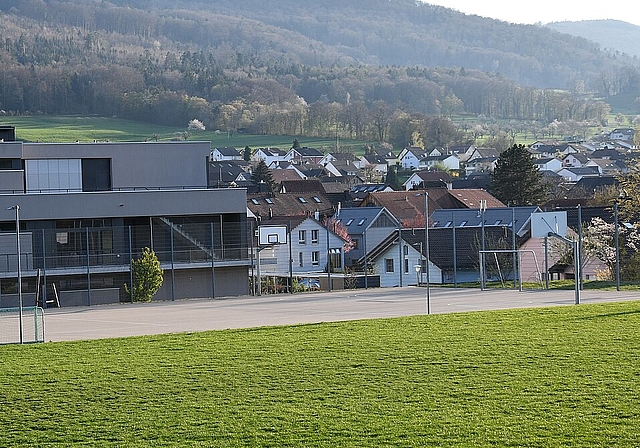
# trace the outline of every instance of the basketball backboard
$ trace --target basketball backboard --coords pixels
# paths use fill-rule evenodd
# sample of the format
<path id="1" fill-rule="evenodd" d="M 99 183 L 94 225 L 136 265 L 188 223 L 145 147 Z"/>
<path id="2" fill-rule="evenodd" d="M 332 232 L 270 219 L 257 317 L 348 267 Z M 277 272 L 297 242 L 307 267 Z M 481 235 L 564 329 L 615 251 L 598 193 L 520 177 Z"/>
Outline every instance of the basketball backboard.
<path id="1" fill-rule="evenodd" d="M 287 244 L 287 226 L 271 226 L 265 225 L 258 227 L 258 241 L 259 245 L 263 246 L 282 244 Z"/>
<path id="2" fill-rule="evenodd" d="M 567 211 L 561 211 L 559 212 L 549 212 L 531 213 L 531 236 L 534 238 L 538 238 L 547 237 L 550 232 L 564 237 L 567 235 Z"/>

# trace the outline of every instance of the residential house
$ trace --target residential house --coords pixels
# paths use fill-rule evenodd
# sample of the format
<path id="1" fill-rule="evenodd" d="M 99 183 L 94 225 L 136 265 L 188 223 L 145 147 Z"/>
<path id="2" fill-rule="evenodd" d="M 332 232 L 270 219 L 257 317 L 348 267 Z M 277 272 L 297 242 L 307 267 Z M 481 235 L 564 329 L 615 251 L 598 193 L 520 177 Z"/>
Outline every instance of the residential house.
<path id="1" fill-rule="evenodd" d="M 419 164 L 419 168 L 426 170 L 437 169 L 441 169 L 440 166 L 450 170 L 455 171 L 460 170 L 460 160 L 457 155 L 445 154 L 443 155 L 433 155 L 421 158 Z"/>
<path id="2" fill-rule="evenodd" d="M 556 172 L 563 168 L 563 163 L 558 159 L 554 157 L 546 157 L 542 158 L 534 159 L 534 165 L 541 171 L 547 171 Z"/>
<path id="3" fill-rule="evenodd" d="M 599 166 L 584 166 L 586 167 L 568 168 L 564 168 L 557 172 L 568 182 L 576 182 L 585 177 L 597 177 L 601 175 Z"/>
<path id="4" fill-rule="evenodd" d="M 609 133 L 609 138 L 613 140 L 623 140 L 632 141 L 634 140 L 635 132 L 634 128 L 617 128 Z"/>
<path id="5" fill-rule="evenodd" d="M 494 170 L 499 156 L 490 156 L 483 158 L 474 158 L 467 161 L 464 166 L 466 176 L 479 173 L 492 173 Z"/>
<path id="6" fill-rule="evenodd" d="M 422 148 L 416 147 L 409 147 L 403 149 L 398 156 L 398 161 L 403 169 L 417 169 L 420 163 L 420 159 L 426 156 L 426 152 Z"/>
<path id="7" fill-rule="evenodd" d="M 210 161 L 239 161 L 243 160 L 242 154 L 234 147 L 215 147 L 210 153 Z"/>
<path id="8" fill-rule="evenodd" d="M 388 165 L 387 161 L 384 157 L 377 155 L 364 155 L 357 161 L 357 165 L 360 169 L 373 171 L 376 175 L 381 176 L 385 176 L 388 170 Z"/>
<path id="9" fill-rule="evenodd" d="M 210 161 L 208 165 L 209 171 L 209 175 L 208 186 L 218 188 L 229 187 L 248 187 L 252 182 L 251 166 L 248 162 L 242 161 Z"/>
<path id="10" fill-rule="evenodd" d="M 287 151 L 282 150 L 278 148 L 259 148 L 254 151 L 251 159 L 256 162 L 263 160 L 266 165 L 270 167 L 273 163 L 282 162 L 286 162 Z"/>
<path id="11" fill-rule="evenodd" d="M 327 272 L 327 261 L 331 259 L 331 272 L 343 272 L 344 260 L 345 241 L 331 229 L 312 217 L 304 216 L 292 216 L 275 218 L 271 220 L 262 220 L 258 225 L 263 226 L 286 226 L 288 230 L 287 244 L 279 244 L 265 247 L 260 249 L 261 274 L 269 274 L 287 277 L 290 272 L 295 276 L 312 276 L 320 273 Z"/>
<path id="12" fill-rule="evenodd" d="M 589 159 L 586 155 L 579 153 L 571 153 L 562 157 L 562 167 L 571 167 L 576 168 L 585 166 L 588 163 Z"/>
<path id="13" fill-rule="evenodd" d="M 0 170 L 0 204 L 3 210 L 19 206 L 20 246 L 25 299 L 34 304 L 39 291 L 38 303 L 45 305 L 56 297 L 61 306 L 90 305 L 131 300 L 124 285 L 131 285 L 130 259 L 138 257 L 144 246 L 154 250 L 164 271 L 164 282 L 155 299 L 169 299 L 242 295 L 248 292 L 248 271 L 250 264 L 247 251 L 246 194 L 244 189 L 215 189 L 209 187 L 208 170 L 209 142 L 183 141 L 179 142 L 111 143 L 34 143 L 12 142 L 0 143 L 0 158 L 9 162 L 10 169 Z M 5 256 L 0 264 L 0 277 L 4 288 L 16 280 L 16 245 L 7 245 L 16 230 L 17 212 L 6 211 L 0 218 L 1 242 L 0 250 Z M 17 305 L 17 294 L 0 294 L 0 307 Z"/>
<path id="14" fill-rule="evenodd" d="M 299 165 L 304 164 L 320 164 L 324 156 L 324 154 L 319 150 L 314 148 L 303 147 L 299 148 L 292 148 L 287 152 L 286 159 L 287 160 Z"/>
<path id="15" fill-rule="evenodd" d="M 433 171 L 419 171 L 412 173 L 412 174 L 403 185 L 406 191 L 422 188 L 446 188 L 450 189 L 452 186 L 453 179 L 447 172 L 435 170 Z"/>
<path id="16" fill-rule="evenodd" d="M 399 227 L 399 222 L 390 212 L 383 207 L 354 207 L 352 208 L 342 208 L 336 213 L 335 218 L 340 224 L 344 226 L 352 241 L 353 248 L 345 255 L 345 262 L 347 266 L 352 265 L 354 261 L 362 257 L 390 233 Z"/>

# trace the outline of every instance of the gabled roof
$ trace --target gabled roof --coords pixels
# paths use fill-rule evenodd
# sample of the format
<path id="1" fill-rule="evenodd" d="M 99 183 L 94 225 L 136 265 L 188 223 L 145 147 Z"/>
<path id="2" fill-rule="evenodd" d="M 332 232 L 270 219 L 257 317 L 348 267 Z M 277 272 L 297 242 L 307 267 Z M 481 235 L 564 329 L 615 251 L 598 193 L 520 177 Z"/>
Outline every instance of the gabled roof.
<path id="1" fill-rule="evenodd" d="M 376 192 L 368 194 L 363 202 L 362 206 L 383 206 L 397 219 L 401 221 L 411 220 L 424 215 L 424 197 L 419 189 L 418 191 L 387 192 Z M 441 188 L 428 189 L 428 204 L 430 212 L 439 209 L 478 208 L 481 199 L 486 200 L 488 208 L 499 207 L 504 207 L 504 204 L 484 190 L 467 189 L 449 190 Z"/>
<path id="2" fill-rule="evenodd" d="M 215 186 L 219 186 L 219 183 L 227 184 L 232 182 L 236 182 L 244 180 L 249 181 L 252 175 L 248 171 L 249 163 L 242 161 L 211 161 L 208 166 L 209 170 L 209 183 Z"/>
<path id="3" fill-rule="evenodd" d="M 384 227 L 397 228 L 399 225 L 398 221 L 383 207 L 353 207 L 349 208 L 341 208 L 335 217 L 341 221 L 345 226 L 350 234 L 360 234 L 377 222 L 377 226 Z"/>
<path id="4" fill-rule="evenodd" d="M 559 171 L 559 173 L 566 171 L 568 171 L 577 175 L 586 176 L 599 176 L 599 171 L 598 167 L 594 166 L 584 166 L 582 167 L 566 167 Z"/>
<path id="5" fill-rule="evenodd" d="M 280 193 L 294 194 L 295 193 L 320 193 L 324 194 L 325 192 L 322 182 L 317 179 L 309 179 L 303 180 L 300 179 L 296 180 L 286 180 L 281 183 Z"/>
<path id="6" fill-rule="evenodd" d="M 241 156 L 240 152 L 235 148 L 233 147 L 216 147 L 212 150 L 216 150 L 221 154 L 225 156 L 235 156 L 233 157 Z"/>
<path id="7" fill-rule="evenodd" d="M 275 169 L 271 171 L 273 180 L 277 184 L 289 181 L 296 181 L 303 180 L 303 177 L 301 177 L 300 172 L 294 169 Z"/>
<path id="8" fill-rule="evenodd" d="M 300 156 L 305 157 L 323 157 L 324 155 L 321 151 L 315 148 L 303 147 L 299 148 L 292 148 L 292 152 L 293 151 L 297 152 Z"/>
<path id="9" fill-rule="evenodd" d="M 272 147 L 266 148 L 262 147 L 264 148 L 258 148 L 254 151 L 256 152 L 260 151 L 270 156 L 279 157 L 283 157 L 288 152 L 276 147 Z"/>
<path id="10" fill-rule="evenodd" d="M 321 217 L 333 215 L 334 211 L 333 205 L 327 197 L 321 192 L 314 193 L 308 193 L 273 194 L 265 193 L 247 194 L 247 206 L 255 215 L 263 218 L 283 216 L 314 216 L 316 210 Z"/>
<path id="11" fill-rule="evenodd" d="M 461 270 L 478 270 L 479 252 L 481 248 L 481 229 L 477 227 L 464 227 L 455 229 L 456 241 L 456 269 Z M 429 261 L 443 270 L 452 270 L 454 266 L 453 245 L 453 228 L 429 228 Z M 511 248 L 512 237 L 510 228 L 496 227 L 485 227 L 485 233 L 486 249 Z M 425 231 L 423 227 L 413 229 L 403 229 L 401 232 L 403 243 L 409 245 L 419 252 L 422 250 L 422 255 L 427 256 L 424 244 L 425 238 Z M 385 254 L 398 240 L 398 232 L 393 232 L 367 254 L 367 262 L 372 262 Z M 359 260 L 359 264 L 364 264 L 364 256 Z"/>

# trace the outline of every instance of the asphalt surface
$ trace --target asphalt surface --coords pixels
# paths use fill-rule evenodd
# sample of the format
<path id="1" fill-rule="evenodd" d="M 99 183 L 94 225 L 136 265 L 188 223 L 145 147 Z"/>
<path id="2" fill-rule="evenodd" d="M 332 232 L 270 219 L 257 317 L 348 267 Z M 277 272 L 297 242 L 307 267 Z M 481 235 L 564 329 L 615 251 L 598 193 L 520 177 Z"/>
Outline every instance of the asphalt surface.
<path id="1" fill-rule="evenodd" d="M 426 288 L 406 287 L 274 295 L 220 299 L 197 299 L 163 302 L 104 305 L 100 306 L 51 309 L 45 310 L 45 341 L 67 341 L 227 329 L 340 321 L 405 316 L 427 313 Z M 557 306 L 575 306 L 575 292 L 554 290 L 546 291 L 491 290 L 442 288 L 432 287 L 429 294 L 431 314 L 503 309 Z M 581 291 L 580 304 L 631 300 L 640 300 L 640 291 Z"/>

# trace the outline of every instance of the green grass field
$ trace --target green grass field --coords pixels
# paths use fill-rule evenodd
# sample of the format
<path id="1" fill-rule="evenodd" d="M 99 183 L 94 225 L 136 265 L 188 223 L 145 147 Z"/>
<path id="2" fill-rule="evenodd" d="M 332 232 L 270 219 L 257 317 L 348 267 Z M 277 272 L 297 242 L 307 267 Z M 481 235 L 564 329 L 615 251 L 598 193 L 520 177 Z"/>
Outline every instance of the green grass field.
<path id="1" fill-rule="evenodd" d="M 637 393 L 640 382 L 640 301 L 541 309 L 439 315 L 282 327 L 23 346 L 0 346 L 0 410 L 0 446 L 262 446 L 266 447 L 303 446 L 407 446 L 637 447 L 640 416 Z"/>
<path id="2" fill-rule="evenodd" d="M 176 137 L 176 135 L 186 130 L 186 125 L 182 127 L 173 127 L 161 126 L 121 119 L 92 116 L 41 116 L 13 117 L 5 116 L 0 118 L 0 124 L 15 126 L 17 139 L 32 142 L 91 142 L 95 140 L 102 141 L 106 140 L 123 142 L 152 140 L 156 137 L 161 141 L 168 141 Z M 288 149 L 292 146 L 295 136 L 286 136 L 235 134 L 229 138 L 226 133 L 216 134 L 213 129 L 200 132 L 194 132 L 190 134 L 189 140 L 212 141 L 212 147 L 232 146 L 242 150 L 246 145 L 252 148 L 265 147 L 278 147 L 282 149 Z M 335 148 L 336 139 L 297 137 L 301 145 L 327 150 Z M 357 153 L 362 153 L 362 146 L 364 142 L 340 139 L 339 144 L 343 147 L 350 147 Z"/>

